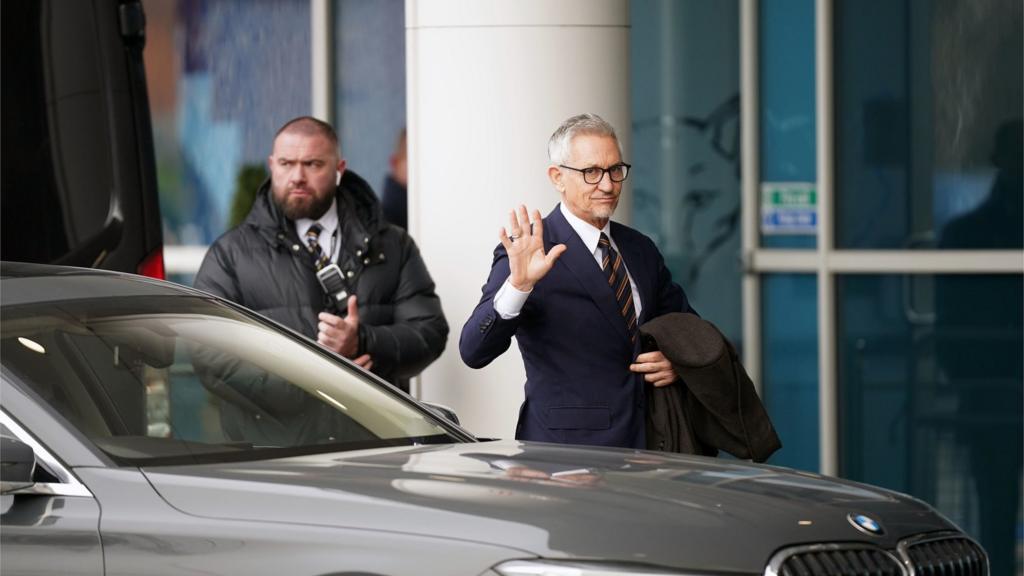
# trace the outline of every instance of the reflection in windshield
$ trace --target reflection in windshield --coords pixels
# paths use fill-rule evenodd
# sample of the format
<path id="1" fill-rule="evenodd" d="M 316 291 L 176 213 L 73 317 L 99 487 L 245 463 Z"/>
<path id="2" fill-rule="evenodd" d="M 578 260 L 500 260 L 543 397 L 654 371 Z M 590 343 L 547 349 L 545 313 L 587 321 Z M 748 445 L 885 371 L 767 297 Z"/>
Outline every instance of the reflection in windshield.
<path id="1" fill-rule="evenodd" d="M 250 457 L 261 449 L 311 448 L 324 450 L 453 440 L 437 422 L 357 370 L 332 359 L 310 342 L 282 333 L 210 301 L 197 298 L 146 298 L 62 303 L 59 309 L 25 307 L 4 309 L 3 362 L 52 407 L 117 461 L 156 463 L 227 458 Z"/>
<path id="2" fill-rule="evenodd" d="M 221 432 L 227 442 L 245 442 L 260 447 L 289 446 L 350 441 L 366 441 L 376 437 L 348 415 L 349 408 L 319 388 L 308 390 L 291 382 L 307 383 L 313 380 L 312 375 L 302 374 L 282 375 L 291 363 L 274 355 L 275 350 L 255 355 L 260 365 L 235 354 L 236 344 L 245 345 L 248 334 L 244 326 L 239 327 L 233 323 L 214 319 L 211 323 L 228 325 L 205 327 L 224 339 L 212 346 L 207 339 L 189 338 L 189 351 L 195 371 L 205 389 L 217 399 Z M 203 329 L 202 322 L 175 322 L 180 333 L 196 335 L 195 331 Z M 245 347 L 258 349 L 264 339 L 260 338 Z M 282 370 L 268 369 L 266 365 L 287 368 Z M 239 337 L 236 342 L 231 336 L 236 333 Z"/>

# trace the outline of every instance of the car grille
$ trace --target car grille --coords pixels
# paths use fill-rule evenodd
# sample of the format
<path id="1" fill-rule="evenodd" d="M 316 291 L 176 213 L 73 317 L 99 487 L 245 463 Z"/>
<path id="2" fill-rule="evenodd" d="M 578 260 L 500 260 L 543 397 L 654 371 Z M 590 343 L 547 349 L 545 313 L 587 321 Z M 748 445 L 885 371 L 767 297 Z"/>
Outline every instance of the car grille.
<path id="1" fill-rule="evenodd" d="M 773 572 L 771 565 L 765 574 L 783 576 L 906 576 L 898 558 L 886 551 L 869 545 L 846 544 L 822 544 L 790 549 L 791 554 L 781 559 Z"/>
<path id="2" fill-rule="evenodd" d="M 909 561 L 914 568 L 914 576 L 988 576 L 987 556 L 981 547 L 969 539 L 961 536 L 940 536 L 938 537 L 925 537 L 903 542 L 900 546 L 900 554 Z"/>
<path id="3" fill-rule="evenodd" d="M 802 546 L 785 549 L 774 555 L 765 571 L 765 576 L 988 576 L 988 559 L 981 547 L 963 535 L 945 533 L 919 536 L 902 541 L 896 550 L 886 550 L 865 543 L 819 544 Z"/>

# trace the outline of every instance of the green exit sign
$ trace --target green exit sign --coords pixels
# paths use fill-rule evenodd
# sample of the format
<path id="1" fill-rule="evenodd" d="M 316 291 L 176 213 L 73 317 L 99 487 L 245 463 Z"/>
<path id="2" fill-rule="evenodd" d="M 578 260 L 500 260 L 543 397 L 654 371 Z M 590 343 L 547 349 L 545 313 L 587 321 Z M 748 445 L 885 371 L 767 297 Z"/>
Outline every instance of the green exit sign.
<path id="1" fill-rule="evenodd" d="M 812 182 L 766 182 L 761 185 L 761 232 L 768 235 L 799 234 L 815 234 L 817 230 L 817 195 L 816 184 Z"/>

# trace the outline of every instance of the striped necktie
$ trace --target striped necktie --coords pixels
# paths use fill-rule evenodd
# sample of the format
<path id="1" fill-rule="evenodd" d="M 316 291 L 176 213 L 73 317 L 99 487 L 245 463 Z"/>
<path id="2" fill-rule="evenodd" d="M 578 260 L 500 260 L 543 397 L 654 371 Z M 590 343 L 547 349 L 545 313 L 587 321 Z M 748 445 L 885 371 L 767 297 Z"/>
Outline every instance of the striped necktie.
<path id="1" fill-rule="evenodd" d="M 603 251 L 602 269 L 615 296 L 620 313 L 626 323 L 627 332 L 631 342 L 635 342 L 637 335 L 637 320 L 630 282 L 620 254 L 613 248 L 607 235 L 602 233 L 599 240 L 599 246 Z"/>
<path id="2" fill-rule="evenodd" d="M 305 235 L 308 250 L 314 258 L 314 264 L 317 270 L 321 269 L 329 263 L 329 257 L 323 251 L 318 240 L 323 229 L 321 225 L 315 223 L 309 227 Z"/>

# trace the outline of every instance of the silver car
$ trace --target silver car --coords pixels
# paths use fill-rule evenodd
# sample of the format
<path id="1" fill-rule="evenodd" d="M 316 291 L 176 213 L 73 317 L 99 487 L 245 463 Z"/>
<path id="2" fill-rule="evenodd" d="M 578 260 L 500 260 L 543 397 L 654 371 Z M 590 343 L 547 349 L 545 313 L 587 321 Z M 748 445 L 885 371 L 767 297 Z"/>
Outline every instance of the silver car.
<path id="1" fill-rule="evenodd" d="M 928 505 L 899 493 L 808 473 L 738 461 L 639 451 L 477 439 L 445 417 L 301 336 L 241 308 L 198 291 L 142 277 L 98 271 L 7 263 L 0 265 L 2 389 L 2 540 L 0 570 L 4 575 L 33 574 L 503 575 L 607 575 L 844 574 L 985 576 L 989 571 L 984 550 Z"/>

